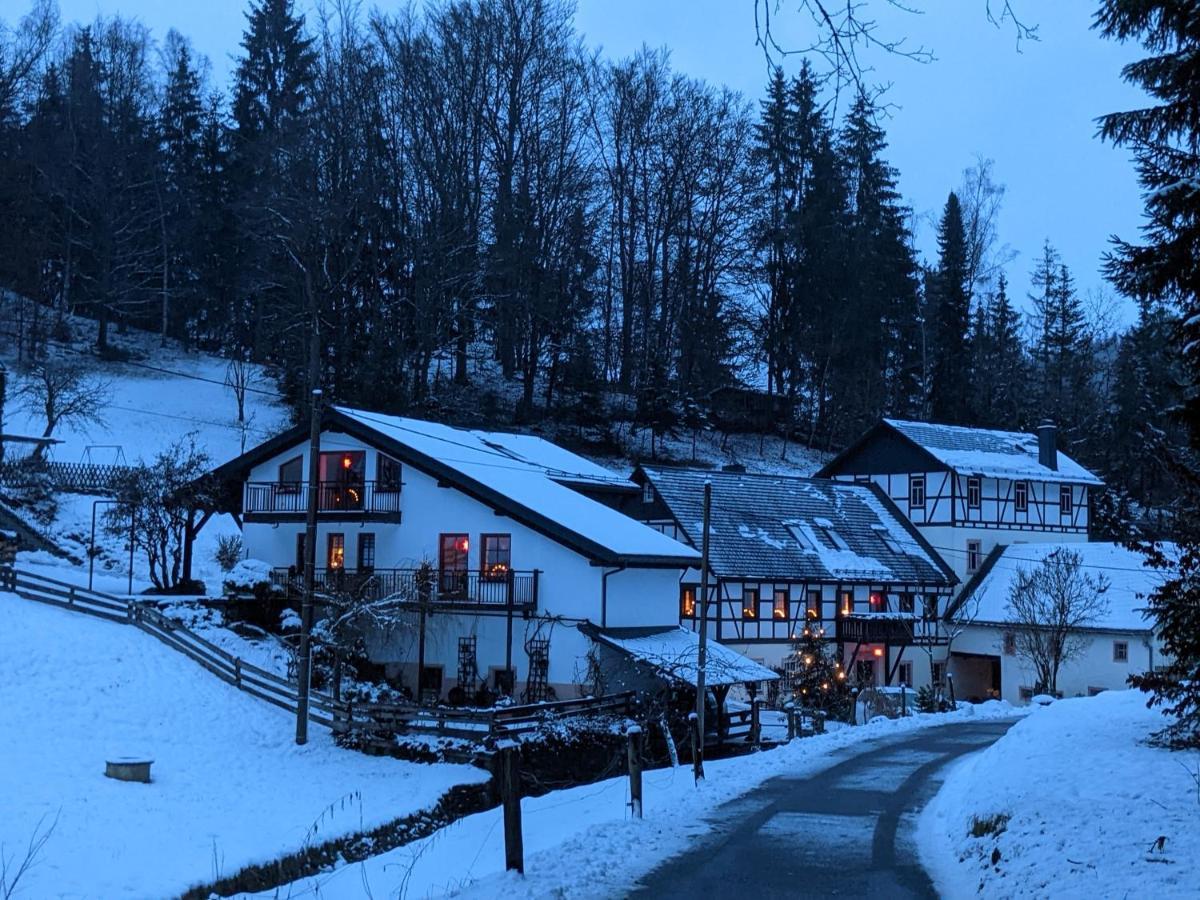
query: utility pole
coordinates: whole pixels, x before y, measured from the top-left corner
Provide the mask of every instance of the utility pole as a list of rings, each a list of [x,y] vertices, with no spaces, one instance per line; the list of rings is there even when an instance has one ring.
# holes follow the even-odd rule
[[[304,556],[303,591],[301,614],[301,628],[298,658],[298,693],[296,735],[296,743],[301,746],[307,742],[311,681],[311,635],[314,611],[314,590],[317,532],[318,491],[322,398],[322,391],[319,385],[319,347],[316,321],[314,320],[310,346],[310,379],[311,389],[309,461]]]
[[[700,583],[700,626],[698,646],[698,660],[696,686],[696,714],[697,726],[693,751],[694,776],[696,781],[704,778],[703,755],[705,730],[706,692],[705,673],[707,657],[708,594],[709,557],[712,484],[710,480],[706,480],[704,486],[702,526],[702,553]]]

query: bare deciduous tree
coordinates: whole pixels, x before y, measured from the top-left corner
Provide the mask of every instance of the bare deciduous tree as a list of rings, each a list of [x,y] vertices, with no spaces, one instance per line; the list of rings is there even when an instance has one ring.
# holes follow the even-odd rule
[[[1081,554],[1067,549],[1060,549],[1051,553],[1035,567],[1017,572],[1009,592],[1006,623],[1013,636],[1016,655],[1034,667],[1039,689],[1053,693],[1057,692],[1057,677],[1062,666],[1080,655],[1086,647],[1086,638],[1080,631],[1095,622],[1108,611],[1107,593],[1110,583],[1105,576],[1083,571]]]
[[[111,391],[109,383],[98,379],[82,366],[65,362],[48,361],[35,367],[21,383],[14,395],[23,408],[35,414],[41,413],[45,419],[43,437],[50,438],[60,426],[77,427],[90,423],[99,424],[104,421],[102,411]],[[43,459],[46,445],[36,447],[33,455],[37,459]]]

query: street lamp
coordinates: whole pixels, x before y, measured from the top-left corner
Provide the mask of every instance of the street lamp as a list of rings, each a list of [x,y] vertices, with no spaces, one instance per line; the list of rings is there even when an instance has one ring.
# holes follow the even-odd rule
[[[93,590],[94,564],[96,553],[95,541],[96,535],[97,506],[102,505],[122,505],[124,501],[97,499],[92,503],[91,531],[89,551],[88,589]],[[135,524],[136,508],[130,505],[129,561],[128,566],[128,594],[132,596]]]

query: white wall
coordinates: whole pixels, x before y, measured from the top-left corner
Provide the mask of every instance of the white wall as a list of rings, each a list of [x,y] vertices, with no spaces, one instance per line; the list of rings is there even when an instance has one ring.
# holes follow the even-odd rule
[[[1157,640],[1151,641],[1149,633],[1109,632],[1089,632],[1086,637],[1087,647],[1081,656],[1063,666],[1058,675],[1058,688],[1064,697],[1087,696],[1092,689],[1122,689],[1127,687],[1127,677],[1148,671],[1152,665],[1162,665],[1161,646]],[[998,657],[1001,664],[1001,698],[1016,704],[1026,702],[1021,696],[1021,688],[1031,688],[1036,680],[1033,667],[1019,656],[1003,654],[1003,637],[1006,629],[1001,625],[974,624],[967,627],[952,643],[952,653],[971,653]],[[1125,641],[1128,646],[1128,661],[1116,663],[1113,659],[1113,641]],[[952,656],[950,666],[951,674],[964,665]]]

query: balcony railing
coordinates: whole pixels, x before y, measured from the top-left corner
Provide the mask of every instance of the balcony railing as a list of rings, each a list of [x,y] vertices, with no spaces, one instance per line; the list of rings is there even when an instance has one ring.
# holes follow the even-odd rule
[[[324,513],[337,512],[399,513],[401,492],[398,485],[371,481],[350,483],[332,481],[318,483],[317,490],[318,511]],[[308,482],[248,482],[245,486],[244,513],[305,513],[308,505]]]
[[[458,571],[439,571],[424,569],[375,569],[371,571],[319,568],[314,571],[314,586],[318,593],[351,593],[362,599],[371,601],[392,598],[418,606],[423,602],[434,605],[532,610],[537,606],[539,572],[506,570],[502,572]],[[272,569],[272,581],[278,587],[296,592],[303,590],[303,573],[293,567]]]
[[[937,620],[924,618],[916,614],[892,613],[856,613],[837,617],[837,640],[845,642],[924,645],[940,643],[945,640]]]

